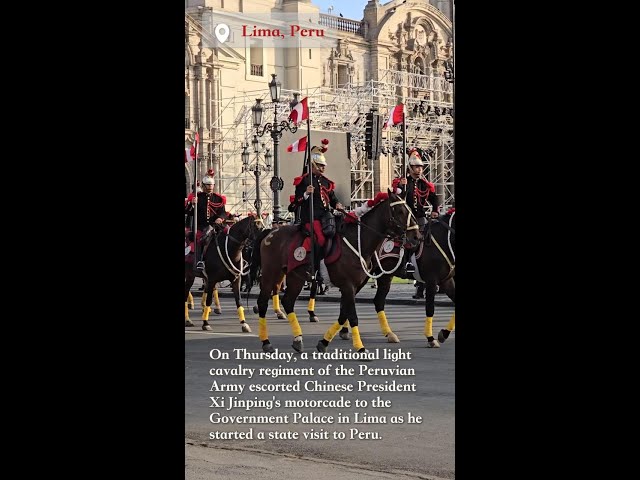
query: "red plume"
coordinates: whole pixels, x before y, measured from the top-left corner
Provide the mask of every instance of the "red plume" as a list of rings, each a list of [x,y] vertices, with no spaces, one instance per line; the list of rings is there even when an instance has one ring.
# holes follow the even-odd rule
[[[207,172],[207,175],[210,176],[214,176],[214,171],[213,169],[209,169]]]
[[[324,145],[328,145],[329,144],[329,140],[328,139],[324,139],[320,142]]]

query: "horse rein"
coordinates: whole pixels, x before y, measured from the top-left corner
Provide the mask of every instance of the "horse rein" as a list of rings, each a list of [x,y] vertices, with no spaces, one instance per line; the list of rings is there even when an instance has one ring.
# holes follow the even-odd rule
[[[410,230],[419,229],[419,225],[410,226],[411,220],[414,216],[408,205],[403,199],[389,203],[390,211],[389,225],[398,229],[398,230],[402,230],[402,237],[399,237],[399,233],[395,232],[395,236],[380,232],[365,224],[359,219],[351,217],[356,225],[365,227],[378,236],[396,241],[397,240],[401,240],[403,244],[406,242],[406,231]],[[405,228],[397,221],[393,215],[392,207],[403,203],[409,214],[407,217],[407,223]],[[341,212],[347,214],[346,211],[336,209]]]
[[[455,273],[455,264],[451,262],[449,258],[444,251],[433,235],[429,231],[429,239],[432,240],[436,247],[445,259],[449,266],[450,270],[447,276],[442,280],[440,282],[448,281]],[[455,233],[455,229],[451,227],[452,220],[455,212],[450,217],[448,225],[444,222],[438,218],[438,222],[447,228],[448,231],[447,238],[448,247],[454,262],[455,262],[455,254],[452,247],[451,242],[450,236],[452,232]]]
[[[392,237],[387,234],[382,234],[358,220],[356,222],[358,226],[358,249],[356,250],[344,236],[342,238],[345,243],[354,253],[359,259],[364,273],[370,278],[375,279],[379,278],[383,275],[393,273],[398,267],[402,260],[404,252],[404,246],[406,242],[406,230],[418,229],[419,225],[410,226],[413,215],[409,207],[403,199],[389,203],[390,209],[390,220],[389,224],[395,227],[402,228],[401,224],[396,221],[391,208],[396,205],[403,204],[408,211],[406,228],[402,233],[402,244],[399,259],[397,265],[390,271],[385,271],[382,267],[376,251],[373,252],[381,272],[377,275],[369,273],[367,265],[362,256],[361,239],[361,226],[365,226],[378,235],[396,241],[398,236]]]
[[[249,241],[254,240],[253,235],[247,235],[247,237],[243,242],[231,235],[231,229],[236,225],[235,223],[230,226],[225,237],[225,251],[226,261],[221,252],[219,242],[216,241],[216,245],[220,258],[227,269],[234,277],[243,276],[247,273],[244,269],[245,267],[245,261],[242,255],[243,248],[241,248],[240,253],[241,258],[240,261],[240,269],[236,268],[229,256],[228,249],[228,242],[230,237],[235,242],[242,245]],[[246,234],[251,227],[250,223],[242,234]],[[254,220],[255,224],[259,221]],[[259,219],[261,223],[263,221]],[[247,266],[248,262],[246,262]]]

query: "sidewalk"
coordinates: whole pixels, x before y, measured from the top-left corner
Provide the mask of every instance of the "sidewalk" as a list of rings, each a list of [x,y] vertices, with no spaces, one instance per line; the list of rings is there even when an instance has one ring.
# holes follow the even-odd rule
[[[425,301],[424,299],[417,300],[412,298],[416,290],[411,281],[405,280],[401,280],[402,283],[392,283],[391,287],[386,299],[385,303],[392,305],[424,305]],[[356,303],[372,303],[377,290],[371,287],[372,283],[371,281],[356,295]],[[339,289],[335,287],[331,287],[329,291],[324,295],[316,295],[316,302],[340,302],[340,293]],[[445,307],[454,307],[453,302],[444,294],[437,293],[435,297],[435,305]],[[219,297],[229,298],[233,298],[233,294],[227,281],[219,285]],[[194,296],[202,296],[202,290],[200,290],[202,283],[201,278],[196,278],[191,291]],[[254,285],[250,294],[250,299],[257,299],[259,291],[259,285]],[[308,301],[309,297],[309,290],[303,290],[298,297],[298,300]],[[246,293],[241,291],[241,297],[246,299]]]

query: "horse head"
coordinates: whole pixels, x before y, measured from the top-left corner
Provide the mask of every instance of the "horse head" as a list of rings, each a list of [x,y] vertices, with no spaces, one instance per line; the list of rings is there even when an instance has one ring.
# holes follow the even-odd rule
[[[389,189],[388,190],[389,220],[388,227],[389,231],[397,237],[402,237],[403,243],[408,250],[417,248],[422,238],[416,219],[410,209],[409,205],[400,197]]]
[[[227,231],[227,235],[238,243],[241,244],[251,243],[257,236],[260,230],[264,229],[264,225],[261,219],[252,215],[248,215],[248,216],[229,227]]]

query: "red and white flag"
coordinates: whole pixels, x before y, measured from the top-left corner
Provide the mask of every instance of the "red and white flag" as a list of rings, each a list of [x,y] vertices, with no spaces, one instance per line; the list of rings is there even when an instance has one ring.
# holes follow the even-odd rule
[[[296,124],[300,123],[308,118],[309,118],[309,111],[307,103],[307,97],[298,102],[292,110],[289,116],[289,119]]]
[[[292,144],[287,147],[287,152],[302,152],[306,149],[307,143],[307,136],[304,136]]]
[[[199,146],[199,133],[196,133],[194,142],[190,148],[185,149],[185,163],[187,163],[196,159],[197,157],[198,150]]]
[[[383,126],[383,128],[390,127],[402,123],[403,119],[404,108],[404,104],[399,104],[393,108],[390,112],[387,120]]]

